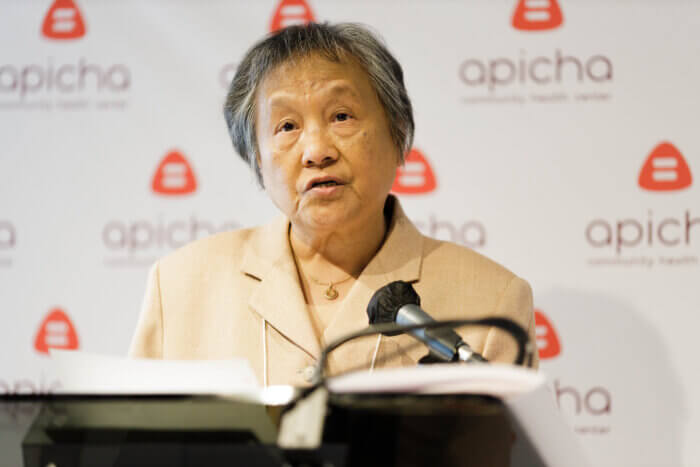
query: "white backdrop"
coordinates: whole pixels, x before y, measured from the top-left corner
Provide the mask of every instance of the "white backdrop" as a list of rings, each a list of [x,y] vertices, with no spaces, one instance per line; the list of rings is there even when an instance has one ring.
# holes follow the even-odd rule
[[[699,317],[700,188],[692,177],[700,170],[699,95],[700,69],[700,3],[677,0],[603,0],[359,1],[209,1],[3,0],[0,18],[0,263],[0,393],[44,393],[60,383],[47,377],[49,346],[76,348],[106,354],[124,354],[136,322],[148,267],[154,259],[186,242],[219,230],[259,224],[277,214],[230,146],[221,110],[226,87],[245,49],[275,26],[304,19],[363,22],[378,30],[403,65],[417,123],[416,149],[395,187],[410,217],[428,234],[467,245],[493,258],[532,282],[540,325],[542,364],[558,402],[597,465],[700,466],[699,368],[695,346]]]

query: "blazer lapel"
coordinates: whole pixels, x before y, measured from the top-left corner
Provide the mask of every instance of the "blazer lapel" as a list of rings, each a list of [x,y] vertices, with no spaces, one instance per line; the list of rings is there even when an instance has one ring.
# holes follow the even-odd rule
[[[369,323],[366,308],[375,291],[389,283],[398,280],[414,282],[419,280],[422,260],[423,238],[421,234],[405,215],[397,199],[390,195],[388,202],[393,204],[393,214],[386,240],[378,252],[365,268],[345,299],[341,308],[323,334],[323,344],[326,345],[338,338],[367,327]],[[348,343],[338,348],[329,356],[329,374],[337,374],[349,371],[368,368],[377,343],[377,337],[366,337]]]
[[[256,237],[249,243],[241,268],[243,273],[259,280],[260,283],[251,295],[249,302],[250,307],[290,341],[314,358],[318,358],[320,351],[319,343],[312,326],[298,277],[296,266],[291,253],[288,238],[289,221],[285,218],[281,218],[255,232]]]

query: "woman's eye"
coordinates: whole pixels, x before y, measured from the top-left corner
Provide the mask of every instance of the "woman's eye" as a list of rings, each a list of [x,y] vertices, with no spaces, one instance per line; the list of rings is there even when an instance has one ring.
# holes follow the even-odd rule
[[[347,113],[341,112],[337,114],[336,115],[336,119],[339,121],[346,121],[350,119],[351,118],[349,114]]]
[[[289,122],[285,122],[280,128],[280,131],[285,132],[291,131],[295,129],[295,127],[293,123]]]

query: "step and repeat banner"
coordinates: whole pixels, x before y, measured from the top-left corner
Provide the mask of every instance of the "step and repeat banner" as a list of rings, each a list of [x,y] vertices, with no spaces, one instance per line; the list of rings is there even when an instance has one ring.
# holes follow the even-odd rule
[[[466,245],[498,261],[531,282],[534,291],[540,356],[555,399],[588,451],[595,466],[700,466],[700,375],[696,345],[700,319],[700,183],[700,113],[700,2],[632,0],[622,2],[569,0],[394,1],[276,0],[260,1],[108,0],[5,0],[0,2],[0,271],[0,394],[45,394],[61,385],[49,376],[48,348],[57,347],[124,356],[136,323],[148,268],[157,258],[190,241],[220,231],[265,223],[278,214],[231,147],[221,110],[226,89],[245,50],[266,33],[289,24],[310,21],[359,21],[377,30],[403,65],[417,123],[415,145],[393,186],[411,219],[428,235]]]

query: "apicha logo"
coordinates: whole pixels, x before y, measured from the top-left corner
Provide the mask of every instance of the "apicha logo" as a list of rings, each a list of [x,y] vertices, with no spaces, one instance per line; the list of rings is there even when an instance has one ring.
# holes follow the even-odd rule
[[[553,52],[532,52],[522,47],[517,53],[509,53],[494,57],[469,57],[459,65],[457,73],[460,80],[466,87],[468,94],[461,97],[462,102],[469,105],[480,104],[512,104],[523,105],[527,103],[545,104],[575,102],[609,102],[612,97],[610,86],[613,80],[614,68],[612,59],[603,53],[571,54],[556,46]],[[511,20],[513,28],[524,31],[543,31],[558,28],[563,24],[563,15],[558,0],[518,0]]]
[[[273,14],[270,24],[270,33],[291,25],[304,24],[315,21],[315,17],[308,3],[304,0],[280,0]]]
[[[55,92],[64,96],[77,95],[90,92],[119,94],[129,90],[131,83],[131,72],[125,64],[116,64],[104,66],[91,62],[84,58],[79,58],[75,63],[55,63],[50,57],[45,63],[33,63],[17,65],[11,64],[0,64],[0,95],[14,96],[24,99],[32,96],[43,97]]]
[[[692,185],[692,177],[690,169],[685,159],[678,149],[671,142],[662,142],[655,147],[649,155],[641,168],[638,179],[638,183],[641,188],[650,191],[660,191],[664,192],[682,190]]]
[[[512,26],[516,29],[524,31],[541,31],[555,29],[562,25],[563,21],[563,15],[557,0],[519,0],[512,16]]]
[[[103,263],[110,267],[143,267],[151,265],[158,257],[197,239],[225,231],[240,228],[240,224],[234,221],[217,222],[202,219],[193,214],[187,219],[166,219],[161,215],[155,220],[144,218],[133,220],[112,220],[106,223],[102,231],[102,242],[110,253]]]
[[[563,385],[558,378],[553,381],[553,392],[557,406],[561,411],[569,414],[572,418],[574,431],[581,435],[606,435],[610,433],[611,429],[609,416],[613,413],[613,395],[609,389],[600,385],[589,387],[582,387],[578,385]]]
[[[47,12],[45,16],[41,31],[43,36],[49,39],[56,40],[71,40],[78,39],[84,36],[86,32],[85,22],[81,13],[74,0],[55,0]]]
[[[193,170],[190,164],[181,152],[177,150],[171,150],[161,161],[157,167],[152,179],[151,187],[153,192],[160,195],[171,196],[178,196],[191,194],[195,192],[197,188],[197,181]]]
[[[438,239],[453,242],[473,249],[477,249],[485,247],[487,240],[487,233],[485,225],[481,222],[477,220],[455,221],[439,218],[431,212],[427,220],[413,218],[412,222],[424,235]]]
[[[613,265],[651,267],[656,265],[675,266],[696,266],[700,264],[697,252],[697,243],[700,230],[700,216],[693,214],[692,207],[678,206],[671,212],[667,207],[661,215],[657,210],[649,208],[642,210],[647,214],[639,213],[618,216],[614,219],[596,218],[587,223],[584,234],[587,242],[590,246],[604,252],[608,251],[608,256],[589,258],[588,263],[595,266],[606,266]],[[655,146],[642,165],[636,181],[640,187],[651,194],[658,192],[671,193],[688,188],[692,185],[691,170],[686,160],[680,152],[672,143],[665,141]]]
[[[79,343],[77,334],[74,326],[68,315],[60,308],[53,308],[45,317],[42,321],[37,332],[34,342],[34,349],[38,352],[44,354],[49,354],[49,348],[74,350],[79,348]]]
[[[72,111],[81,110],[99,110],[120,111],[126,109],[128,95],[132,82],[132,72],[127,64],[112,61],[108,62],[96,61],[84,56],[78,56],[57,58],[52,54],[44,57],[32,59],[19,63],[0,63],[0,109],[12,111],[18,108],[43,111],[62,110]],[[86,35],[86,27],[82,12],[74,0],[54,0],[46,13],[40,32],[44,38],[59,42],[80,39]]]
[[[539,309],[535,309],[534,311],[536,331],[536,338],[539,357],[542,360],[550,359],[558,356],[561,352],[561,345],[559,337],[550,319]]]
[[[568,54],[556,48],[552,56],[538,55],[530,58],[525,50],[520,50],[518,57],[511,58],[505,56],[481,59],[475,58],[468,58],[461,63],[458,73],[460,80],[470,88],[486,88],[490,91],[508,88],[512,86],[523,86],[534,85],[543,88],[550,85],[564,85],[572,83],[583,85],[603,84],[613,80],[613,64],[611,59],[601,54],[581,57]]]
[[[109,267],[148,267],[159,257],[192,241],[221,232],[241,228],[237,221],[214,221],[202,218],[193,213],[186,218],[170,218],[161,214],[154,216],[148,216],[128,220],[112,219],[105,223],[102,232],[102,242],[109,254],[104,260],[104,264]],[[179,150],[172,149],[166,154],[158,164],[152,177],[150,189],[154,194],[175,199],[185,199],[198,189],[198,182],[191,164]]]
[[[432,168],[426,157],[420,150],[413,148],[406,156],[403,166],[398,167],[394,183],[392,187],[392,192],[399,194],[424,194],[429,193],[435,190],[437,185],[436,178]]]

